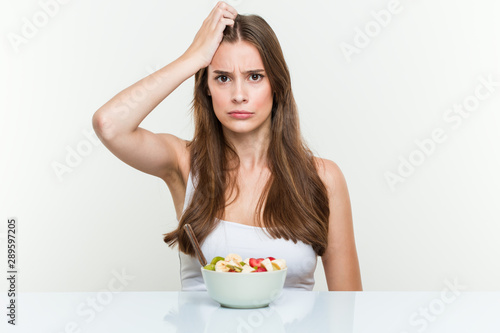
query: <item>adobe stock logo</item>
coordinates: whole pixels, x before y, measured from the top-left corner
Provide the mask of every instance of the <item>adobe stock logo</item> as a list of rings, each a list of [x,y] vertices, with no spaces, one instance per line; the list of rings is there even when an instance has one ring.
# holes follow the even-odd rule
[[[64,160],[62,163],[58,161],[52,161],[51,166],[55,174],[60,182],[64,181],[63,180],[63,176],[68,173],[72,173],[74,169],[80,165],[83,161],[83,157],[90,155],[93,151],[94,147],[98,147],[101,143],[94,131],[86,129],[81,132],[85,139],[81,139],[74,148],[68,145],[65,146],[66,151],[66,155]]]
[[[456,277],[452,282],[448,280],[443,281],[446,287],[441,291],[440,296],[431,300],[428,304],[420,307],[409,316],[409,324],[413,327],[420,333],[426,331],[433,323],[437,321],[442,314],[446,312],[447,308],[458,299],[467,288],[466,286],[459,284],[458,280]],[[404,331],[400,333],[409,333]]]
[[[111,311],[113,301],[115,301],[117,295],[125,290],[130,283],[135,280],[136,276],[127,274],[123,267],[120,271],[114,270],[111,272],[113,276],[108,282],[105,288],[91,296],[86,297],[85,301],[80,302],[76,307],[75,312],[78,318],[69,321],[64,324],[57,333],[69,333],[88,332],[92,331],[88,328],[88,324],[94,321],[98,316],[106,316],[106,312]],[[104,313],[103,315],[99,314]]]
[[[352,44],[343,41],[339,46],[347,62],[351,63],[353,56],[361,53],[361,51],[370,45],[371,41],[379,35],[383,29],[389,26],[393,17],[401,12],[403,8],[398,0],[391,0],[387,5],[387,9],[382,9],[378,11],[371,11],[371,15],[373,19],[369,21],[364,25],[364,29],[360,29],[357,25],[354,29],[355,33]]]
[[[399,183],[403,183],[411,176],[415,173],[418,167],[424,164],[426,160],[438,150],[439,145],[446,141],[449,137],[446,133],[445,129],[441,127],[437,127],[431,131],[431,136],[420,140],[414,140],[414,143],[417,147],[406,156],[398,155],[399,164],[396,169],[396,172],[388,171],[384,173],[384,177],[389,187],[394,191]],[[464,120],[469,118],[480,107],[481,103],[492,97],[500,85],[500,81],[495,81],[490,73],[487,78],[483,76],[478,77],[479,84],[476,85],[474,92],[465,97],[460,103],[455,103],[452,107],[445,110],[442,117],[444,122],[451,124],[451,129],[456,130],[460,128]]]
[[[40,7],[31,17],[31,19],[24,17],[21,19],[22,23],[19,34],[12,32],[8,33],[7,37],[13,49],[18,53],[21,45],[26,44],[31,40],[37,36],[41,29],[42,29],[59,13],[61,5],[64,5],[70,2],[70,0],[40,0],[38,3]]]

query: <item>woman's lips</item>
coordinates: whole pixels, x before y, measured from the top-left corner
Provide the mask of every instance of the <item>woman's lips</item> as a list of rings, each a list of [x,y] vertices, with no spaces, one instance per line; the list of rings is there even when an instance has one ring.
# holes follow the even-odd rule
[[[252,112],[242,111],[233,111],[229,112],[229,115],[234,118],[239,119],[246,119],[252,116],[253,114]]]

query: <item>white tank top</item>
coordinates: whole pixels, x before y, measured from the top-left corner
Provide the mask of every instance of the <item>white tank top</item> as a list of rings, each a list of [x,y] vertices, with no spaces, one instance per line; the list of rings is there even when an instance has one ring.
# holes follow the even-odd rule
[[[221,220],[218,226],[209,234],[201,245],[202,252],[209,263],[214,256],[225,256],[231,253],[239,254],[242,258],[261,258],[270,257],[285,259],[288,267],[284,288],[300,290],[312,290],[314,286],[314,274],[317,262],[317,256],[312,247],[300,241],[296,243],[282,239],[274,239],[267,235],[262,228]],[[200,269],[200,263],[196,258],[179,251],[181,283],[183,291],[201,291],[206,290]],[[192,197],[194,186],[190,172],[188,179],[183,211],[184,212]]]

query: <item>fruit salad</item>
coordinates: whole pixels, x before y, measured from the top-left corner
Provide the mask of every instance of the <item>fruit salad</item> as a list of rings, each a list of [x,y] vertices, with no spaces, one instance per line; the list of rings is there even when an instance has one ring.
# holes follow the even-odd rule
[[[204,267],[204,269],[220,272],[252,273],[259,272],[267,272],[285,269],[287,267],[284,259],[275,259],[274,257],[258,258],[246,258],[244,261],[238,254],[230,254],[225,257],[217,256],[213,258],[211,262]]]

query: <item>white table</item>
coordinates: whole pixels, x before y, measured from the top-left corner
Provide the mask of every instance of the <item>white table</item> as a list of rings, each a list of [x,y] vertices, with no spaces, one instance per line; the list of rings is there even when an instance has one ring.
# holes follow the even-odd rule
[[[1,332],[51,333],[73,332],[112,333],[190,332],[297,332],[306,333],[329,332],[373,332],[396,333],[430,332],[477,333],[500,332],[500,292],[429,292],[301,292],[285,291],[279,299],[266,308],[249,310],[223,308],[209,298],[206,292],[161,292],[81,293],[20,293],[17,300],[17,323],[15,327],[6,323],[6,312],[7,297],[4,292],[0,297],[2,303]]]

